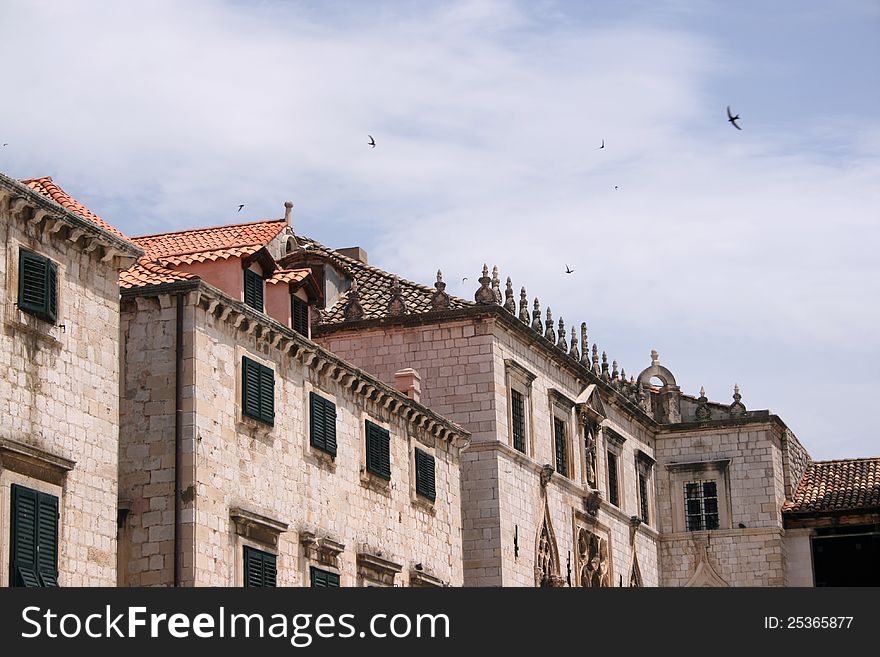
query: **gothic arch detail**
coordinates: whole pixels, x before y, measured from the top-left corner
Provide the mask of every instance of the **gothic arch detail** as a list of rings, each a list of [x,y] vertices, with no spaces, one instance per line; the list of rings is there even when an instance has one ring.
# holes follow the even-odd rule
[[[609,545],[607,539],[579,526],[577,538],[578,562],[578,585],[582,587],[612,587],[611,581]]]
[[[542,524],[537,536],[535,570],[536,585],[553,587],[562,585],[564,579],[559,575],[560,569],[559,557],[548,506],[545,500]]]

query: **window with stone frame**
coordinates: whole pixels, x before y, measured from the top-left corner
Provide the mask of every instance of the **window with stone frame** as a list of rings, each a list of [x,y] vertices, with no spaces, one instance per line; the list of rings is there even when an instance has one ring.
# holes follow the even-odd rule
[[[621,463],[623,448],[626,439],[621,435],[609,427],[605,426],[602,433],[605,438],[606,472],[606,482],[607,498],[609,503],[619,508],[623,508],[624,475]]]
[[[565,476],[569,476],[569,472],[567,458],[567,423],[558,417],[554,417],[554,460],[556,472]]]
[[[514,361],[507,358],[505,365],[507,388],[509,440],[509,445],[514,449],[526,455],[533,455],[534,451],[531,441],[531,386],[536,376]]]
[[[340,577],[338,573],[312,566],[310,569],[310,586],[316,588],[322,588],[326,587],[331,588],[340,588]]]
[[[697,531],[706,531],[731,528],[731,501],[729,495],[729,458],[711,461],[669,463],[665,466],[669,479],[670,502],[672,510],[672,530],[676,532]]]
[[[574,447],[572,443],[572,411],[575,403],[558,390],[550,389],[551,431],[551,445],[553,453],[554,470],[559,474],[568,478],[574,478],[574,464],[572,456]]]
[[[247,356],[242,356],[241,373],[241,410],[243,415],[269,425],[274,425],[274,388],[275,384],[274,371],[269,367]]]
[[[19,249],[18,289],[18,307],[22,311],[54,324],[57,318],[58,298],[58,268],[56,264],[44,256],[24,249]]]
[[[652,475],[655,462],[653,458],[641,449],[637,449],[635,463],[638,490],[639,512],[639,516],[646,525],[650,525],[652,502],[651,492],[653,479]]]
[[[249,510],[234,506],[229,512],[234,536],[234,549],[241,557],[241,564],[235,580],[245,587],[277,587],[278,566],[277,555],[280,535],[287,531],[288,525],[277,520]]]
[[[19,485],[13,484],[11,488],[10,564],[9,585],[13,587],[58,587],[58,536],[59,502],[58,497]]]
[[[277,569],[277,555],[245,545],[243,549],[244,567],[244,587],[276,587]]]

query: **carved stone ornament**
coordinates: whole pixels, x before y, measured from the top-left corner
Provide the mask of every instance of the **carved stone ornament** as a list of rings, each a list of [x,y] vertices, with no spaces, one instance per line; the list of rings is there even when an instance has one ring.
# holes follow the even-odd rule
[[[390,316],[394,316],[405,315],[408,311],[406,303],[403,298],[400,283],[398,278],[394,276],[390,289],[390,297],[386,313]]]
[[[537,586],[546,587],[560,587],[565,585],[565,578],[559,575],[560,568],[558,552],[548,508],[545,501],[544,512],[544,517],[539,534],[536,547],[535,576]]]
[[[488,267],[484,263],[483,270],[483,274],[479,280],[480,284],[480,288],[475,292],[475,301],[479,304],[494,304],[496,300],[495,294],[490,286],[492,281],[488,274]]]
[[[438,270],[437,275],[437,279],[435,283],[435,291],[431,298],[431,308],[436,311],[449,309],[450,304],[450,296],[445,292],[446,284],[442,279],[442,272]]]
[[[611,587],[610,562],[608,543],[606,539],[579,526],[577,540],[579,572],[578,584],[582,587]]]
[[[553,466],[549,464],[545,464],[542,468],[540,475],[540,480],[542,488],[546,488],[555,470]]]
[[[359,301],[359,294],[357,280],[352,280],[351,287],[350,287],[348,299],[344,308],[343,314],[346,321],[356,321],[364,318],[364,314],[363,309]]]
[[[300,535],[300,542],[304,549],[304,552],[307,559],[323,565],[339,569],[338,556],[344,551],[345,545],[327,538],[317,538],[315,534],[310,532],[302,532]]]
[[[586,511],[589,516],[595,518],[597,515],[601,505],[601,493],[597,490],[593,490],[584,497],[584,506]]]
[[[708,406],[708,400],[705,395],[705,391],[703,387],[701,387],[700,396],[697,400],[697,407],[695,413],[696,420],[701,421],[706,421],[711,419],[711,410]]]

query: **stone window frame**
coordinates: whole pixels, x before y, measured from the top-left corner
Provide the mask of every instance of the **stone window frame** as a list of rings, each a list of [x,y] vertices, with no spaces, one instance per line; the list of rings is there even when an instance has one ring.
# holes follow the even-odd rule
[[[669,489],[672,514],[672,531],[693,534],[722,530],[731,529],[732,513],[730,491],[730,475],[729,471],[730,459],[717,459],[704,461],[672,463],[666,465],[670,485]],[[689,482],[715,480],[718,505],[719,523],[716,529],[708,529],[688,531],[686,528],[684,486]]]
[[[534,459],[535,454],[532,401],[532,384],[537,376],[513,359],[505,359],[505,383],[507,410],[508,436],[508,444],[510,448]],[[522,395],[524,408],[524,439],[525,453],[515,448],[513,432],[513,414],[512,393],[513,389]]]
[[[655,459],[641,449],[637,449],[635,457],[635,466],[638,507],[639,512],[638,516],[647,526],[656,525],[656,502],[652,494],[654,481],[654,468],[656,464]],[[647,509],[642,509],[641,484],[641,477],[645,479],[646,493]],[[647,521],[644,519],[647,514]]]
[[[402,572],[403,565],[382,557],[381,552],[366,549],[356,554],[357,587],[395,587],[395,577]]]
[[[605,423],[600,429],[604,440],[605,482],[606,500],[613,506],[623,511],[625,507],[626,492],[626,485],[625,468],[622,466],[624,447],[627,438]],[[615,504],[611,501],[610,488],[610,463],[608,457],[609,452],[615,456],[616,463],[617,503]]]
[[[0,587],[8,587],[10,579],[12,485],[20,485],[58,498],[59,517],[57,526],[58,538],[58,552],[61,557],[61,544],[64,533],[66,475],[77,465],[74,461],[8,438],[0,438],[0,522],[0,583]],[[59,584],[62,576],[59,557]]]
[[[318,537],[314,532],[305,531],[300,532],[299,541],[302,548],[302,566],[303,586],[309,587],[311,583],[311,567],[331,572],[339,576],[340,580],[340,588],[343,584],[342,569],[340,555],[345,551],[345,545],[328,537]]]
[[[282,559],[279,549],[280,535],[288,530],[288,524],[261,514],[239,507],[232,507],[229,511],[230,522],[233,535],[234,573],[234,586],[240,588],[245,586],[245,562],[244,555],[246,547],[275,555],[276,559],[276,586],[282,579]]]
[[[14,237],[10,237],[7,246],[7,269],[6,278],[7,292],[6,299],[7,311],[5,315],[5,322],[19,329],[24,329],[52,343],[58,344],[57,339],[49,333],[54,329],[66,330],[64,320],[65,284],[67,268],[61,261],[48,255],[45,250],[45,245],[40,244],[44,249],[37,248]],[[22,250],[29,252],[44,258],[53,263],[56,269],[56,314],[54,322],[43,319],[19,308],[19,282],[20,254]]]
[[[360,413],[358,434],[359,438],[360,470],[360,480],[362,485],[390,497],[393,481],[395,481],[394,472],[394,444],[395,436],[390,423],[382,420],[366,412]],[[366,425],[367,421],[387,431],[389,435],[389,465],[390,477],[386,479],[380,475],[367,470],[367,430]],[[414,482],[412,486],[414,491]],[[413,477],[409,478],[414,481]]]
[[[234,397],[236,425],[240,431],[244,426],[248,432],[256,429],[265,434],[272,433],[278,425],[279,412],[284,406],[280,402],[283,378],[279,374],[279,368],[278,363],[240,345],[235,345],[235,390]],[[242,380],[243,356],[272,370],[274,385],[274,407],[275,411],[273,423],[269,424],[244,414],[243,410],[243,385]]]
[[[436,496],[438,470],[437,465],[438,461],[436,453],[437,449],[436,442],[432,444],[410,436],[407,447],[408,455],[409,487],[411,505],[421,507],[433,515],[436,511],[437,495]],[[435,499],[432,500],[419,494],[416,489],[416,449],[420,450],[433,458],[435,467]]]
[[[575,456],[574,433],[573,429],[578,424],[572,420],[575,402],[557,389],[549,389],[549,402],[551,438],[551,451],[553,455],[553,462],[554,472],[571,480],[575,480],[577,474],[575,466]],[[559,473],[556,467],[556,438],[555,423],[556,419],[561,420],[565,428],[564,446],[566,458],[565,474]],[[577,450],[579,456],[582,450]]]

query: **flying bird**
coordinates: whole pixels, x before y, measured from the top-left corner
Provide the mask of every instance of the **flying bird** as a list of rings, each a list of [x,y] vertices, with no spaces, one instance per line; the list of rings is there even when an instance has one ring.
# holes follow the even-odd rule
[[[602,139],[601,146],[596,150],[603,149],[604,149],[605,146],[604,139]]]
[[[618,187],[616,184],[614,187],[615,191],[616,189],[617,191]]]
[[[569,274],[570,274],[574,272],[574,270],[570,269],[568,265],[566,263],[566,273]]]
[[[463,277],[462,280],[462,282],[464,282],[468,280],[468,278],[467,277]]]
[[[740,126],[736,124],[736,121],[740,119],[738,114],[734,116],[731,112],[730,108],[731,107],[727,106],[727,110],[728,120],[733,126],[739,130],[743,130]]]
[[[237,213],[238,212],[239,212],[243,209],[244,205],[245,204],[240,204],[238,207]]]
[[[368,136],[370,140],[368,143],[374,149],[376,144],[375,141],[371,135],[368,135]]]

